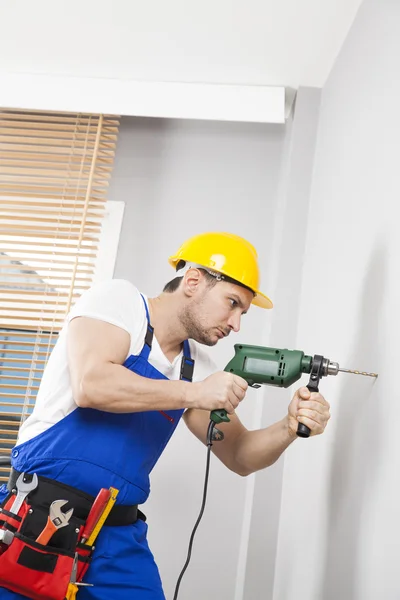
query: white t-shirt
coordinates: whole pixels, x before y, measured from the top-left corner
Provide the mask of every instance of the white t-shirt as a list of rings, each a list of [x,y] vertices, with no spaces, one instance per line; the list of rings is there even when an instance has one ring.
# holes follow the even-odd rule
[[[136,287],[127,280],[114,279],[93,286],[80,297],[68,315],[46,366],[38,393],[33,413],[22,425],[19,432],[18,444],[25,442],[49,428],[77,408],[72,393],[67,357],[67,335],[69,322],[76,317],[83,316],[101,320],[117,326],[130,333],[130,348],[127,356],[139,354],[143,346],[147,325],[146,313],[142,297]],[[157,341],[157,333],[155,330],[149,362],[169,379],[177,381],[180,377],[180,371],[182,352],[171,363],[164,355]],[[216,371],[217,367],[207,354],[204,348],[192,340],[189,340],[191,356],[195,361],[193,381],[200,381]]]

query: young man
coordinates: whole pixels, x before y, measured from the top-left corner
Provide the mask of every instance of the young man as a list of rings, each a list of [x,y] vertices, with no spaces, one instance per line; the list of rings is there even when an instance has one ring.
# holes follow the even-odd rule
[[[44,373],[34,412],[21,428],[18,444],[12,452],[15,479],[19,472],[36,473],[39,477],[38,491],[50,480],[52,499],[63,498],[64,490],[70,491],[70,506],[85,519],[89,507],[82,501],[82,492],[93,497],[103,488],[116,487],[119,491],[116,508],[99,535],[91,565],[84,579],[94,586],[79,588],[81,600],[110,597],[114,599],[165,600],[159,574],[146,540],[146,524],[136,506],[145,502],[149,493],[149,475],[182,416],[189,429],[205,443],[211,409],[224,409],[230,414],[230,423],[217,425],[224,432],[224,440],[213,445],[214,454],[231,470],[243,476],[270,466],[295,439],[298,423],[306,424],[314,435],[323,433],[329,418],[329,405],[321,395],[301,388],[295,392],[286,417],[265,430],[247,431],[234,412],[246,395],[247,381],[231,373],[217,372],[201,345],[211,346],[230,333],[239,331],[241,318],[253,304],[265,308],[273,308],[270,299],[259,291],[259,271],[256,251],[245,239],[226,233],[206,233],[187,240],[169,262],[176,270],[176,276],[158,297],[147,299],[128,281],[116,280],[95,286],[81,297],[69,315]],[[23,598],[12,592],[0,589],[0,599]]]

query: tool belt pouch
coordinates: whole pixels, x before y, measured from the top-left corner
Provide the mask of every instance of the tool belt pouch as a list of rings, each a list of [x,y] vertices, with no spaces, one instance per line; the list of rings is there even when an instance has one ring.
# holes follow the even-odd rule
[[[0,557],[0,586],[27,597],[33,600],[64,600],[66,595],[71,576],[79,533],[83,524],[79,519],[71,518],[71,523],[66,527],[56,532],[50,541],[50,545],[39,544],[35,540],[46,525],[48,512],[40,507],[35,507],[32,511],[30,506],[24,502],[17,517],[2,507],[0,515],[0,528],[7,529],[15,534],[11,543],[4,548],[4,543]],[[81,580],[89,565],[90,559],[90,550],[79,549],[79,557],[77,581]],[[10,495],[3,503],[4,507],[10,506]]]

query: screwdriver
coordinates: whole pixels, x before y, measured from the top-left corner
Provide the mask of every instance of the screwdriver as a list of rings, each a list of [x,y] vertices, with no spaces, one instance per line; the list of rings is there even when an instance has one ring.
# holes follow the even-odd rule
[[[85,527],[82,536],[81,543],[85,544],[91,535],[94,529],[110,498],[112,493],[110,489],[102,488],[99,492],[92,506],[85,524]]]
[[[100,516],[91,532],[89,537],[85,543],[85,545],[92,546],[105,522],[108,516],[116,501],[117,496],[119,492],[117,488],[109,487],[110,495],[109,499],[102,511]]]

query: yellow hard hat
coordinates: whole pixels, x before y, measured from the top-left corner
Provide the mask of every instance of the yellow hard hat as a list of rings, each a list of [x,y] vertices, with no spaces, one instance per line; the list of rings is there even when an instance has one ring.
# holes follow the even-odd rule
[[[226,276],[249,288],[256,294],[252,302],[253,304],[263,308],[273,308],[273,303],[267,296],[259,291],[259,275],[258,256],[254,247],[245,239],[234,234],[219,232],[211,232],[197,235],[185,241],[175,255],[169,257],[169,262],[175,269],[179,261],[190,262]]]

